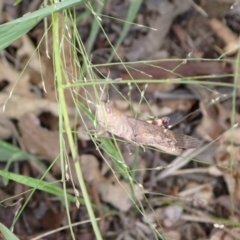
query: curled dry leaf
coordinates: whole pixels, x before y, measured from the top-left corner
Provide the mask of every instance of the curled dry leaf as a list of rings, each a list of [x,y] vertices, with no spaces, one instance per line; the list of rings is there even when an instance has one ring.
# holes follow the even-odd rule
[[[219,168],[223,173],[223,177],[225,181],[230,195],[234,197],[237,202],[239,202],[240,200],[240,175],[238,171],[240,164],[240,150],[239,146],[230,146],[222,145],[218,147],[216,154],[216,161],[219,167]]]
[[[209,97],[204,100],[201,101],[200,106],[203,116],[202,120],[197,129],[198,134],[202,136],[202,138],[206,140],[207,141],[212,141],[219,137],[223,132],[231,128],[230,124],[231,110],[232,109],[227,109],[222,105],[220,103],[216,103],[211,105],[209,104],[213,101]],[[235,115],[235,121],[233,122],[240,122],[240,116],[237,112]]]
[[[229,168],[231,164],[234,168],[238,168],[240,165],[240,144],[239,139],[240,129],[238,128],[231,131],[230,129],[229,131],[224,133],[221,139],[220,138],[221,145],[218,146],[216,154],[216,161],[217,163],[220,167],[222,171],[231,173],[231,174],[235,172],[234,169],[230,170],[224,169],[225,168]]]
[[[234,143],[232,144],[240,146],[240,137],[239,139],[240,133],[240,128],[238,127],[239,128],[235,128],[224,133],[222,137],[221,138],[221,142],[224,144],[229,144]]]
[[[201,110],[203,114],[203,117],[201,122],[197,128],[197,130],[198,134],[202,136],[202,138],[208,141],[211,141],[216,139],[227,127],[224,122],[225,122],[226,115],[224,114],[225,115],[220,114],[219,108],[223,110],[222,106],[219,104],[209,107],[207,103],[205,102],[201,102],[200,105]]]

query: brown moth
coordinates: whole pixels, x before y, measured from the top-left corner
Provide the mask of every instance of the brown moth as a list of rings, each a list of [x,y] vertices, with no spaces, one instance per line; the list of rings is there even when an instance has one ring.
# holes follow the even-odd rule
[[[192,148],[196,148],[200,147],[201,143],[198,139],[184,134],[175,132],[165,128],[164,125],[155,124],[155,122],[145,122],[141,120],[128,116],[126,116],[122,113],[114,108],[108,103],[101,102],[99,106],[97,106],[96,113],[96,117],[101,127],[102,127],[109,132],[130,142],[141,146],[146,145],[151,146],[170,153],[177,154],[181,153],[182,149]]]

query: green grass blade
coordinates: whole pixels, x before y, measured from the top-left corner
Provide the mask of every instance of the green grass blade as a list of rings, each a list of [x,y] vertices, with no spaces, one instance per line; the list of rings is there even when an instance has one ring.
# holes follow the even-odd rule
[[[54,185],[53,183],[49,183],[45,181],[22,175],[0,170],[0,176],[4,177],[24,185],[28,186],[28,187],[37,189],[54,195],[63,198],[64,194],[64,193],[63,189],[59,187]],[[69,201],[76,201],[76,197],[69,194],[67,194],[67,197]],[[80,202],[83,203],[83,201]]]
[[[96,40],[96,38],[100,28],[100,26],[98,22],[95,18],[93,18],[93,22],[92,22],[90,34],[87,42],[87,52],[89,55],[93,47],[94,43]],[[97,15],[101,14],[105,5],[103,4],[95,4],[96,8],[97,9],[93,9],[96,10]]]
[[[42,163],[38,157],[31,154],[29,154],[23,151],[19,148],[9,143],[0,140],[0,162],[6,162],[6,164],[4,168],[5,171],[9,171],[8,170],[11,164],[17,161],[35,161],[44,171],[47,169],[45,165]],[[4,186],[7,186],[8,182],[8,179],[4,178],[3,180],[4,184]]]
[[[0,50],[1,50],[8,46],[17,39],[28,32],[30,30],[41,20],[45,17],[49,16],[50,14],[64,10],[64,9],[78,5],[78,4],[87,2],[87,0],[66,0],[64,1],[47,7],[36,11],[32,13],[25,15],[22,17],[7,23],[0,25]]]
[[[12,159],[12,160],[19,161],[25,160],[29,158],[30,156],[30,154],[28,154],[24,152],[20,149],[17,147],[16,147],[9,143],[5,142],[1,140],[0,141],[0,162],[7,162]],[[31,159],[33,157],[31,154]]]
[[[19,240],[19,238],[9,230],[6,226],[1,223],[0,224],[0,232],[3,234],[4,238],[4,239],[9,240]]]
[[[131,24],[134,20],[137,14],[138,13],[142,3],[142,0],[132,0],[128,12],[128,13],[125,24],[124,25],[122,32],[115,46],[114,45],[115,51],[117,51],[122,42],[126,36],[132,24]],[[115,52],[113,51],[110,57],[109,56],[108,62],[111,62],[114,56]]]

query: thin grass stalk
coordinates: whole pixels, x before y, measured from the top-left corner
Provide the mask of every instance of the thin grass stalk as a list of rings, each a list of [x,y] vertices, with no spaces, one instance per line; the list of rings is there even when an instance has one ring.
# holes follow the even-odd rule
[[[59,38],[59,14],[57,13],[52,15],[52,19],[53,43],[53,51],[54,69],[56,73],[55,75],[58,88],[57,88],[59,100],[59,135],[60,153],[60,157],[62,173],[63,176],[62,179],[64,191],[64,198],[66,207],[66,211],[68,220],[70,227],[70,231],[73,239],[75,239],[73,230],[71,226],[71,220],[68,207],[68,202],[66,196],[66,187],[65,180],[64,175],[65,177],[64,158],[64,153],[63,138],[62,140],[64,125],[65,116],[66,106],[67,108],[64,93],[65,92],[61,90],[61,86],[63,85],[63,81],[61,71],[61,52]],[[65,120],[65,125],[67,125],[67,123]],[[69,144],[71,142],[70,138],[69,140]],[[67,134],[68,138],[70,137]]]
[[[235,122],[236,111],[236,107],[237,91],[239,86],[238,81],[239,83],[239,75],[240,53],[240,49],[238,49],[235,65],[234,74],[233,90],[232,95],[232,102],[231,121],[231,126],[234,126]],[[233,151],[231,151],[230,154],[230,169],[232,177],[233,178],[234,178],[235,158]],[[230,192],[230,197],[232,209],[231,207],[231,215],[234,216],[235,207],[234,198],[234,194]],[[234,128],[231,128],[231,144],[233,147],[234,143]],[[240,39],[239,38],[238,43],[240,43]],[[237,181],[236,179],[235,181]]]
[[[71,152],[74,161],[78,179],[79,183],[85,202],[89,215],[95,235],[97,240],[102,240],[102,238],[92,207],[89,196],[87,191],[82,172],[79,159],[78,154],[75,148],[74,140],[71,132],[70,123],[67,111],[67,106],[65,98],[63,84],[64,86],[62,75],[61,64],[62,66],[61,57],[61,52],[59,38],[59,13],[53,14],[52,21],[53,19],[53,53],[55,69],[56,73],[56,77],[59,105],[59,110],[61,114],[59,114],[59,126],[60,142],[62,136],[63,128],[66,132]],[[63,167],[64,165],[64,153],[63,148],[60,148],[60,157]],[[68,219],[71,224],[70,217],[68,212]],[[73,233],[72,228],[70,228],[72,233],[73,238],[75,239]],[[61,116],[64,119],[61,122]],[[62,168],[63,173],[66,172]],[[67,204],[67,197],[66,200],[66,206]],[[65,185],[64,182],[63,180],[63,185]]]

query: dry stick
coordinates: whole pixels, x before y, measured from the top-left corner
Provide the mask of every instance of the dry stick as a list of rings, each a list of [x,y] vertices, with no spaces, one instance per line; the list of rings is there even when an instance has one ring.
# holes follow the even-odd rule
[[[155,183],[156,182],[165,178],[171,175],[177,170],[189,163],[193,157],[194,158],[198,153],[199,155],[199,151],[197,151],[193,149],[188,149],[190,150],[185,151],[182,155],[176,158],[171,164],[172,167],[164,170],[157,175],[154,179]]]

